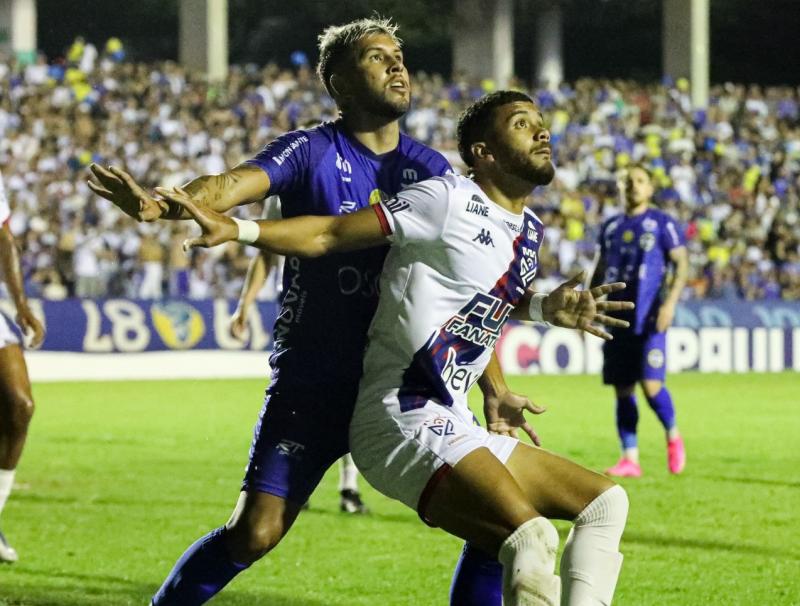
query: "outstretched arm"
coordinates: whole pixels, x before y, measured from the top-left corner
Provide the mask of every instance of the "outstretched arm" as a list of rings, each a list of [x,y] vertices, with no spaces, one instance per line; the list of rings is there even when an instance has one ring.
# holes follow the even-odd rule
[[[17,310],[17,323],[26,335],[33,334],[30,338],[30,346],[36,348],[42,343],[45,333],[43,326],[30,310],[24,291],[23,281],[20,268],[18,249],[8,226],[4,224],[0,229],[0,265],[8,290]]]
[[[389,242],[374,208],[366,208],[354,213],[341,216],[306,216],[280,220],[237,221],[206,207],[197,206],[189,193],[179,187],[172,190],[157,187],[156,192],[165,199],[182,207],[201,227],[202,235],[185,241],[184,248],[201,247],[211,247],[237,239],[273,253],[303,257],[316,257],[331,253],[374,247]],[[240,234],[240,227],[252,228],[252,233]]]
[[[90,167],[92,175],[88,182],[90,189],[102,197],[110,201],[127,214],[139,221],[153,221],[159,219],[187,219],[192,218],[182,207],[165,199],[161,199],[149,193],[136,182],[131,175],[121,168],[115,167],[105,168],[93,163]],[[258,167],[243,164],[220,174],[200,176],[186,184],[183,189],[197,205],[204,206],[223,212],[235,206],[257,201],[264,198],[270,190],[270,180],[265,171]]]
[[[585,272],[581,272],[548,294],[528,293],[512,312],[511,317],[518,320],[542,320],[555,326],[578,329],[606,340],[611,340],[611,334],[593,325],[597,323],[610,327],[627,327],[629,322],[608,316],[604,312],[634,309],[634,303],[625,301],[599,301],[600,298],[610,293],[622,290],[627,286],[622,282],[605,284],[586,290],[579,291],[575,288],[585,281]]]

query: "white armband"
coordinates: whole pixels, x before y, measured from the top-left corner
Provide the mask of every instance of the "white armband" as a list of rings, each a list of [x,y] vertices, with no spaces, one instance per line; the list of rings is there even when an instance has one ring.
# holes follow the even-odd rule
[[[542,304],[544,299],[549,295],[546,293],[536,293],[531,296],[529,307],[529,316],[532,321],[544,324],[550,326],[549,322],[546,322],[543,316]]]
[[[238,228],[237,242],[248,244],[255,242],[258,238],[260,233],[260,229],[259,225],[256,221],[233,218],[233,220],[236,224]]]

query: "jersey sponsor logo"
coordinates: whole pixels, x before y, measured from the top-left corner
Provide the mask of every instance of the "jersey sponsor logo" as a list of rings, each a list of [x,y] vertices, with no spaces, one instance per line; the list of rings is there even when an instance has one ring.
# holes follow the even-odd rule
[[[510,231],[511,231],[518,234],[522,232],[523,225],[521,224],[517,224],[504,220],[504,222]]]
[[[473,195],[470,201],[468,201],[466,209],[468,213],[475,214],[479,216],[488,217],[489,209],[479,196]]]
[[[642,250],[646,252],[650,251],[654,248],[656,241],[655,235],[652,233],[645,233],[640,236],[639,241],[639,245]]]
[[[487,229],[481,229],[480,233],[472,239],[473,242],[477,241],[481,244],[487,246],[492,245],[490,246],[495,247],[490,231]]]
[[[341,202],[339,210],[340,214],[348,214],[353,212],[358,209],[358,203],[354,201],[346,200]]]
[[[522,281],[526,286],[531,283],[538,269],[538,257],[535,250],[523,246],[522,251],[523,255],[520,261],[520,276]]]
[[[634,239],[634,232],[631,230],[625,230],[623,233],[622,237],[622,241],[626,243],[631,243]]]
[[[276,447],[281,455],[294,458],[299,458],[305,449],[304,445],[288,439],[285,439],[278,443]]]
[[[461,367],[456,363],[457,358],[456,353],[452,347],[449,347],[445,364],[441,372],[441,377],[445,384],[450,390],[466,394],[480,377],[480,373],[472,372],[467,368]]]
[[[352,167],[351,163],[347,160],[343,158],[337,153],[336,160],[336,165],[337,169],[339,169],[342,182],[351,182]]]
[[[450,436],[455,434],[453,421],[442,417],[437,417],[427,421],[424,424],[431,432],[438,436]]]
[[[301,289],[299,282],[300,280],[300,260],[296,257],[288,257],[284,266],[294,273],[293,274],[282,301],[280,313],[276,319],[274,326],[274,333],[275,347],[278,348],[280,343],[287,337],[293,325],[299,321],[304,309],[307,291]]]
[[[410,210],[410,205],[408,201],[395,197],[385,202],[384,205],[389,212],[393,215],[406,210]]]
[[[647,355],[647,361],[648,365],[656,369],[660,368],[664,365],[665,359],[664,352],[659,349],[651,349]]]
[[[404,168],[402,174],[401,188],[404,188],[415,183],[419,181],[418,173],[415,169],[409,168]]]
[[[476,345],[484,347],[493,347],[500,335],[502,327],[506,321],[512,309],[512,305],[494,296],[484,293],[477,293],[470,302],[461,309],[458,314],[449,320],[445,326],[444,330]]]
[[[280,167],[286,159],[298,148],[305,143],[309,143],[309,139],[304,134],[295,139],[279,154],[277,156],[273,156],[272,160]]]
[[[529,227],[527,233],[529,241],[530,240],[534,243],[538,243],[539,241],[539,235],[536,229]]]
[[[172,349],[188,349],[197,344],[205,335],[206,327],[202,315],[191,305],[177,301],[163,303],[154,303],[151,307],[150,311],[154,327],[166,346]]]

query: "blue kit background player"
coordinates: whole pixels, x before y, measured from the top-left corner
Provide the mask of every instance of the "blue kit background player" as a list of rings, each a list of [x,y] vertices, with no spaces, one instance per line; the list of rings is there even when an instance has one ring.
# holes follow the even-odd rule
[[[635,395],[636,383],[640,383],[646,398],[665,430],[667,439],[668,467],[671,473],[681,473],[685,464],[685,448],[677,427],[671,394],[664,385],[666,372],[666,331],[672,322],[676,305],[687,280],[688,262],[683,233],[674,219],[667,214],[650,206],[654,190],[651,176],[646,166],[635,164],[628,169],[623,183],[624,213],[611,218],[604,223],[600,231],[597,264],[591,283],[595,285],[607,281],[624,281],[629,285],[624,292],[611,294],[612,298],[635,301],[636,309],[620,316],[630,322],[630,327],[612,330],[613,340],[604,343],[603,381],[615,387],[617,401],[616,408],[617,427],[622,449],[622,456],[616,465],[605,471],[611,475],[634,477],[641,476],[637,438],[638,411]],[[671,284],[666,284],[672,272]]]
[[[153,600],[153,604],[201,604],[217,593],[236,575],[276,546],[293,524],[304,503],[328,467],[347,451],[348,426],[358,387],[366,333],[377,304],[377,280],[386,250],[379,248],[312,260],[286,259],[282,308],[275,326],[273,376],[255,432],[250,459],[239,501],[228,523],[195,542],[179,560]],[[257,157],[221,174],[200,177],[183,187],[199,203],[220,211],[280,194],[284,216],[345,214],[394,195],[405,186],[451,170],[443,156],[401,134],[398,121],[410,105],[410,82],[393,25],[386,20],[366,19],[327,29],[320,38],[319,75],[341,111],[341,119],[312,129],[288,133],[266,147]],[[123,169],[92,166],[91,189],[139,220],[186,218],[181,208],[149,195]],[[518,426],[534,437],[519,409],[541,412],[527,400],[508,391],[495,358],[481,381],[488,421],[505,433],[515,433]],[[491,580],[499,594],[500,571]]]

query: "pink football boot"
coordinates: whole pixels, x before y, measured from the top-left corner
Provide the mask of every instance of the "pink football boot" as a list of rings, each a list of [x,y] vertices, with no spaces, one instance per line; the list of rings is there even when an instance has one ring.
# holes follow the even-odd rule
[[[686,457],[684,443],[681,437],[679,436],[667,442],[668,467],[670,472],[673,474],[680,474],[684,469],[686,461]]]
[[[640,477],[642,474],[641,466],[637,463],[629,459],[622,457],[614,466],[605,470],[605,473],[610,476],[621,477]]]

